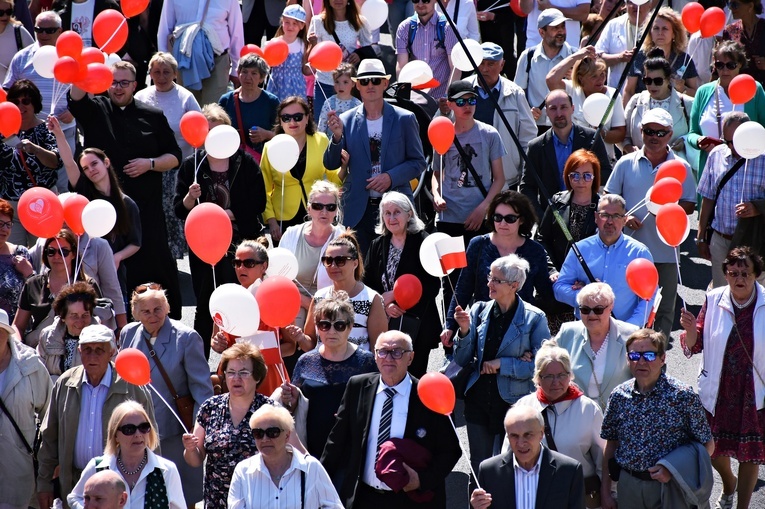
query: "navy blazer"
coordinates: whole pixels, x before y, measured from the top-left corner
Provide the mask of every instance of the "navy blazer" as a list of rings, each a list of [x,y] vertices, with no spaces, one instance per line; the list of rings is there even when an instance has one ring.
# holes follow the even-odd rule
[[[342,224],[353,229],[358,224],[365,212],[369,195],[367,188],[367,179],[371,177],[371,152],[364,105],[362,104],[340,115],[344,127],[342,139],[334,144],[332,137],[324,155],[324,165],[328,168],[339,168],[341,164],[341,152],[344,148],[350,155],[349,172],[343,184],[343,190],[341,198],[344,215]],[[422,144],[420,140],[419,127],[415,115],[407,110],[391,105],[386,102],[383,107],[383,125],[381,145],[382,172],[389,174],[392,182],[390,190],[398,191],[413,199],[410,181],[419,177],[426,167]]]

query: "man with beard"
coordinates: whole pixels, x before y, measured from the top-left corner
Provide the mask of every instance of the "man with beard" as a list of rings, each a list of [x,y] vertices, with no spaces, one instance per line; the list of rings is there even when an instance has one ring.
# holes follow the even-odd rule
[[[563,90],[554,90],[547,95],[545,102],[547,114],[552,124],[552,128],[529,142],[528,151],[530,166],[525,167],[521,178],[520,191],[528,197],[534,206],[539,218],[543,217],[547,202],[531,172],[536,171],[550,197],[555,193],[566,189],[563,179],[563,171],[567,158],[575,151],[583,148],[593,151],[598,158],[601,166],[601,181],[605,181],[610,173],[611,167],[603,140],[599,137],[593,142],[596,130],[573,123],[574,106],[571,97]]]

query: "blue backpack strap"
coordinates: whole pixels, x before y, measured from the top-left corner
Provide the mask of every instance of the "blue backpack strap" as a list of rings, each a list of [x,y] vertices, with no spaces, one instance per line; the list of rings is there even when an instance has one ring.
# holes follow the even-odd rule
[[[419,19],[415,13],[409,20],[409,26],[407,46],[407,51],[410,60],[414,59],[412,48],[418,25]]]
[[[439,14],[439,17],[437,23],[436,30],[436,34],[438,42],[435,48],[441,48],[445,49],[445,30],[447,21],[445,16],[443,14]]]

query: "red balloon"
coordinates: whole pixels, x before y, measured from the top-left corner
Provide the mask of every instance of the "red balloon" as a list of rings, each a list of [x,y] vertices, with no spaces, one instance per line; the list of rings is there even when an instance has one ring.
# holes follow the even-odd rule
[[[259,306],[261,321],[272,327],[284,327],[293,323],[300,310],[300,293],[294,282],[283,276],[272,276],[267,278],[259,285],[255,297]]]
[[[311,52],[309,56],[308,61],[312,66],[320,71],[329,72],[333,71],[342,63],[343,53],[339,45],[333,41],[323,41],[316,45]]]
[[[285,62],[289,54],[289,46],[283,39],[271,39],[264,45],[263,50],[264,58],[270,67],[278,66]]]
[[[757,83],[751,75],[747,74],[740,74],[731,80],[728,92],[730,99],[733,104],[745,104],[755,97],[757,87]]]
[[[418,395],[423,404],[430,410],[443,415],[448,415],[453,412],[456,401],[456,397],[454,387],[447,376],[438,372],[429,372],[420,378],[417,389]]]
[[[84,80],[76,82],[75,85],[82,90],[90,93],[97,94],[104,92],[110,88],[113,78],[113,74],[110,67],[105,64],[95,63],[87,65],[86,76]]]
[[[207,264],[215,265],[224,257],[231,244],[233,231],[231,221],[224,210],[217,204],[207,202],[195,206],[188,215],[185,224],[185,233],[188,244],[194,254]]]
[[[120,0],[120,7],[125,17],[130,18],[140,14],[145,11],[148,6],[149,6],[150,0]]]
[[[92,47],[84,48],[80,57],[79,62],[86,65],[92,63],[99,63],[103,64],[106,62],[105,55],[98,48]]]
[[[22,122],[20,110],[16,105],[10,102],[2,102],[0,105],[0,133],[5,138],[18,134]]]
[[[240,58],[241,58],[248,54],[253,53],[262,57],[264,57],[264,53],[262,49],[258,46],[254,44],[248,44],[243,46],[240,52]]]
[[[700,18],[700,25],[701,37],[705,38],[713,36],[722,30],[725,26],[726,16],[723,10],[718,7],[711,7],[703,12]]]
[[[41,187],[33,187],[24,191],[19,200],[18,207],[19,218],[25,230],[31,234],[43,238],[52,238],[61,230],[64,219],[63,207],[55,194],[48,189]]]
[[[7,98],[7,94],[4,89],[3,90],[0,86],[0,103],[5,102]]]
[[[435,117],[430,123],[428,129],[428,137],[430,142],[434,149],[438,154],[443,155],[447,152],[453,143],[455,135],[454,124],[446,117]]]
[[[626,280],[631,290],[642,299],[647,300],[652,298],[658,286],[658,272],[653,262],[645,258],[638,258],[631,261],[628,265],[626,271]]]
[[[651,193],[650,201],[658,205],[663,205],[669,203],[677,203],[682,195],[682,184],[676,179],[672,177],[665,177],[656,182]]]
[[[205,116],[200,111],[187,111],[182,117],[180,121],[180,130],[183,137],[192,147],[197,148],[201,147],[204,143],[209,130],[209,125]]]
[[[528,15],[529,14],[523,12],[520,6],[520,0],[511,0],[510,3],[510,7],[513,12],[518,16],[521,17],[527,17]]]
[[[68,56],[78,60],[83,50],[83,42],[80,34],[71,30],[67,30],[60,34],[60,35],[56,41],[56,50],[59,57]]]
[[[135,348],[125,348],[118,353],[115,359],[115,367],[120,377],[129,383],[140,386],[145,386],[151,382],[150,373],[150,367],[148,359],[143,352]]]
[[[677,180],[682,184],[685,180],[687,176],[687,171],[685,165],[680,160],[674,159],[662,163],[659,167],[655,179],[655,183],[664,178],[669,177],[675,178]]]
[[[394,294],[394,298],[397,305],[405,311],[415,306],[421,299],[423,291],[421,281],[415,276],[411,274],[405,274],[396,279],[393,290]]]
[[[59,57],[54,66],[53,72],[55,79],[62,83],[70,84],[76,81],[79,75],[80,64],[71,56]]]
[[[71,230],[77,235],[81,235],[85,233],[81,218],[83,209],[90,202],[87,198],[79,194],[71,194],[64,202],[63,206],[64,216],[64,220]]]
[[[106,9],[99,14],[94,20],[92,29],[94,41],[103,52],[109,54],[116,53],[124,46],[127,41],[128,33],[127,21],[124,15],[118,11],[113,9]]]
[[[700,21],[701,17],[704,12],[704,7],[700,4],[696,2],[692,2],[685,5],[682,10],[681,18],[684,26],[688,32],[692,34],[696,32],[700,29]]]
[[[677,247],[684,241],[689,232],[689,226],[687,214],[681,206],[675,203],[669,203],[661,206],[656,214],[656,225],[658,233],[665,243],[672,247]]]

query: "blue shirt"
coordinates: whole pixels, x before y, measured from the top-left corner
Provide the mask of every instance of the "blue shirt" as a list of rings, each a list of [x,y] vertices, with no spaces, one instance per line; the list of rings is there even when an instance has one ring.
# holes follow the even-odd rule
[[[557,137],[554,132],[552,134],[553,144],[555,151],[559,174],[560,182],[560,189],[567,189],[563,177],[563,170],[568,157],[571,155],[573,146],[573,139],[574,131],[572,126],[567,141],[565,144]]]
[[[112,380],[112,368],[110,362],[106,371],[99,384],[94,386],[89,382],[87,372],[83,372],[83,381],[81,387],[81,397],[79,423],[75,443],[73,464],[75,468],[82,470],[93,457],[103,454],[104,443],[102,429],[103,409]]]
[[[641,300],[629,287],[626,280],[626,268],[631,261],[638,258],[645,258],[653,262],[652,255],[645,245],[623,234],[612,246],[606,246],[597,234],[575,243],[596,280],[609,284],[615,295],[613,312],[616,319],[642,327],[652,306],[653,298],[649,301]],[[574,307],[577,317],[579,317],[578,306],[576,300],[579,290],[573,290],[572,285],[577,281],[588,283],[589,281],[572,248],[568,253],[561,268],[559,278],[553,285],[555,297],[558,301]]]

